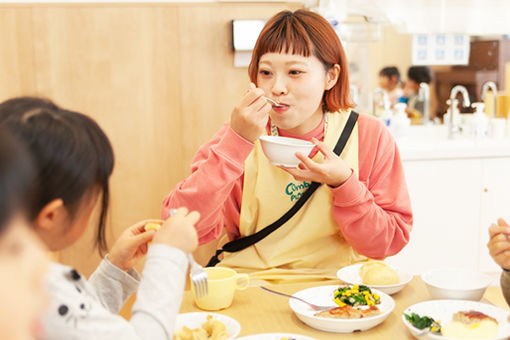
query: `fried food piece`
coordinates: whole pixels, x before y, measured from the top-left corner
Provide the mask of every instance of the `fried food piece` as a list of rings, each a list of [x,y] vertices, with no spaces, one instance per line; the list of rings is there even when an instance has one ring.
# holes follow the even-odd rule
[[[453,316],[453,320],[462,322],[466,324],[473,324],[479,322],[483,320],[489,320],[497,324],[497,320],[483,313],[478,311],[471,310],[469,311],[460,311],[454,314]]]
[[[174,335],[173,340],[225,340],[229,338],[229,334],[226,330],[226,326],[221,322],[215,319],[210,315],[208,314],[206,322],[202,323],[201,328],[191,329],[185,326],[181,330],[180,332]]]

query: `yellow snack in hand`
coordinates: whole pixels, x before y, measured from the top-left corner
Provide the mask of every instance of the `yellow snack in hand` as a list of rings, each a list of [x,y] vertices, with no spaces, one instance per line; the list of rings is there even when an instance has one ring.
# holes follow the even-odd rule
[[[145,228],[145,231],[152,231],[150,230],[158,231],[161,227],[161,225],[157,223],[151,222],[152,223],[147,223],[144,228]]]
[[[364,284],[371,285],[391,285],[400,283],[397,273],[393,269],[389,267],[383,262],[370,262],[363,265],[360,269],[360,276]]]

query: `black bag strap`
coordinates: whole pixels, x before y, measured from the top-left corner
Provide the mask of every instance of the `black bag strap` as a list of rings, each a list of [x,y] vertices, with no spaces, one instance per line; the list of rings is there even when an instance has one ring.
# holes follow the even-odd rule
[[[322,183],[313,182],[310,186],[290,209],[286,213],[273,223],[259,231],[251,235],[234,240],[227,243],[221,248],[216,250],[216,254],[212,256],[207,265],[207,267],[215,266],[219,261],[219,255],[225,251],[230,252],[238,252],[262,240],[280,227],[285,223],[302,207]],[[344,148],[351,134],[359,115],[355,112],[351,111],[350,115],[333,151],[335,154],[340,155]]]

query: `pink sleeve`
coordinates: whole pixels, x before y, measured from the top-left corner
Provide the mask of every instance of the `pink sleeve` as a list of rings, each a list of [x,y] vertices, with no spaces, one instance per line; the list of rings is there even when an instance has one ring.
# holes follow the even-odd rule
[[[253,144],[236,134],[227,123],[216,134],[210,141],[202,146],[194,157],[191,167],[192,174],[177,185],[163,201],[161,215],[163,219],[168,218],[168,212],[170,208],[186,207],[190,210],[200,211],[201,216],[196,226],[199,237],[200,245],[218,238],[225,226],[230,238],[234,238],[238,234],[237,227],[239,219],[242,190],[242,181],[244,173],[244,161],[253,149]]]
[[[341,228],[343,234],[346,239],[357,252],[370,258],[381,259],[399,252],[409,241],[410,232],[412,227],[412,211],[402,164],[396,143],[388,130],[373,118],[365,115],[360,115],[359,125],[359,177],[353,173],[349,179],[339,187],[332,188],[334,209],[334,215]]]

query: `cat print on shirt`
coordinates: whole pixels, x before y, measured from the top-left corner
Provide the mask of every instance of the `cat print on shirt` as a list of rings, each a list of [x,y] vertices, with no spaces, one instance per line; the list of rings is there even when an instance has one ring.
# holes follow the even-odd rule
[[[70,303],[62,303],[57,307],[57,311],[58,315],[62,317],[66,323],[71,323],[76,329],[79,321],[88,317],[91,308],[91,304],[89,299],[89,295],[85,289],[84,280],[81,276],[76,270],[73,269],[64,274],[66,280],[71,281],[79,294],[81,298]]]

